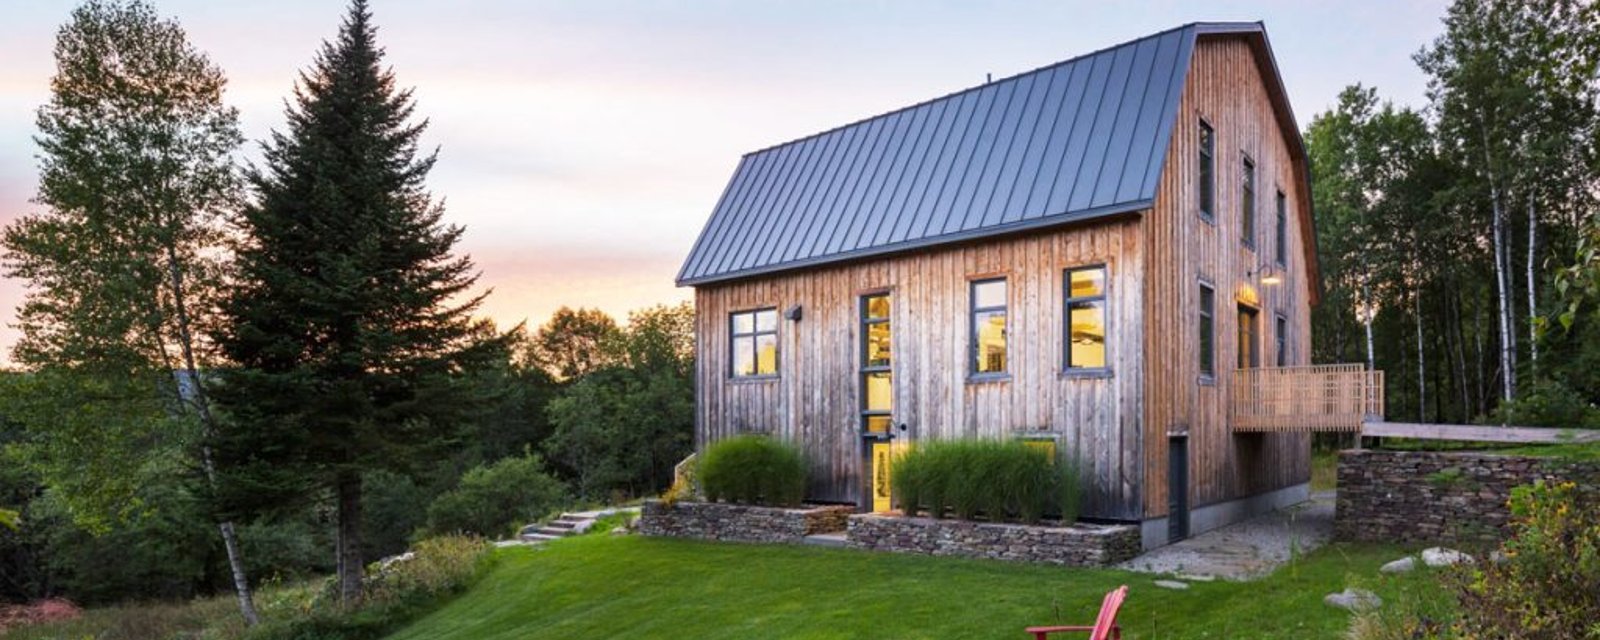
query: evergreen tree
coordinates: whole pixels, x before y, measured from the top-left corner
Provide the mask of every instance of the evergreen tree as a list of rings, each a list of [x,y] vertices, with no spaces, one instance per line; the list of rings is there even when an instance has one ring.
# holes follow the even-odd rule
[[[11,354],[31,375],[5,384],[5,410],[30,426],[29,460],[70,509],[76,522],[101,532],[113,521],[138,515],[140,487],[175,480],[187,464],[211,471],[209,452],[200,446],[196,461],[187,458],[196,430],[215,430],[199,371],[207,364],[207,343],[201,338],[222,280],[221,214],[235,203],[238,179],[232,156],[241,142],[236,111],[221,101],[226,79],[207,57],[189,44],[182,28],[139,1],[91,0],[75,10],[57,38],[51,101],[39,109],[40,183],[37,202],[46,208],[8,225],[3,233],[7,275],[28,282],[28,295],[16,318],[23,335]],[[252,624],[256,619],[233,524],[219,522],[243,615]]]
[[[396,89],[393,73],[384,67],[366,1],[354,0],[335,40],[324,44],[311,69],[302,74],[287,114],[287,132],[275,132],[264,146],[265,165],[247,176],[256,196],[240,217],[242,241],[237,248],[238,284],[222,307],[231,321],[217,340],[237,367],[226,372],[217,397],[234,419],[216,443],[224,477],[222,502],[239,511],[287,506],[304,498],[333,495],[338,519],[337,561],[340,596],[349,604],[361,598],[362,472],[386,469],[403,471],[451,446],[470,402],[455,379],[484,355],[504,347],[475,327],[471,315],[483,298],[470,293],[477,277],[469,258],[451,253],[463,230],[442,222],[443,209],[423,187],[436,155],[417,153],[418,140],[426,124],[410,122],[414,106],[410,91]]]

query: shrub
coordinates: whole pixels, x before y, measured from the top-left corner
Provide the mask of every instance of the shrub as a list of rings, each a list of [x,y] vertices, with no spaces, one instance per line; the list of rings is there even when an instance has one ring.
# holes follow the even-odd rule
[[[463,532],[490,537],[506,534],[516,527],[544,516],[561,507],[567,496],[564,484],[545,472],[541,459],[532,453],[519,457],[506,458],[487,466],[475,467],[464,474],[456,489],[443,494],[428,507],[428,530],[436,534]]]
[[[763,436],[746,435],[727,438],[708,447],[699,465],[698,478],[708,500],[772,506],[797,506],[804,497],[807,475],[806,463],[800,451],[791,444]]]
[[[980,513],[995,521],[1014,519],[1034,524],[1047,515],[1056,515],[1068,522],[1076,519],[1079,490],[1076,466],[1066,457],[1053,461],[1046,451],[1015,440],[930,441],[912,449],[897,460],[892,471],[892,485],[900,505],[908,516],[924,511],[939,519],[949,510],[958,518],[975,519]]]
[[[1458,631],[1471,631],[1474,637],[1560,638],[1600,638],[1600,596],[1596,596],[1595,585],[1600,585],[1600,507],[1591,494],[1585,497],[1574,483],[1547,484],[1542,481],[1514,489],[1510,504],[1513,520],[1513,535],[1503,546],[1503,561],[1469,565],[1452,572],[1450,579],[1461,605]]]

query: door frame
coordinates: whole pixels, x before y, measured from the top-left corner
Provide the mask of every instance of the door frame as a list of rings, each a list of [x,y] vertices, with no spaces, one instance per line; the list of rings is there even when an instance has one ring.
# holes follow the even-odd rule
[[[1168,491],[1168,544],[1190,537],[1189,462],[1189,439],[1187,434],[1168,434]]]
[[[856,320],[857,338],[855,383],[858,397],[855,431],[861,443],[858,511],[873,512],[878,510],[875,504],[879,475],[876,465],[880,453],[893,460],[898,430],[902,435],[907,427],[895,420],[894,401],[898,390],[894,368],[894,300],[892,288],[859,291],[856,295],[857,309]],[[890,355],[888,366],[867,366],[869,327],[880,324],[889,326]],[[889,380],[890,408],[886,410],[868,409],[867,376],[886,374]],[[888,316],[881,318],[869,317],[868,300],[879,297],[889,300]],[[881,432],[868,431],[867,424],[868,418],[887,418],[887,427]],[[885,510],[887,510],[889,497],[885,497]],[[883,479],[887,481],[887,469]]]

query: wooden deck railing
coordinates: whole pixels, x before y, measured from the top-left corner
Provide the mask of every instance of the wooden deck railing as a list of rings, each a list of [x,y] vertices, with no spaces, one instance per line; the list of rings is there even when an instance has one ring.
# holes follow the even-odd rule
[[[1361,364],[1340,364],[1242,369],[1235,370],[1232,379],[1232,400],[1229,411],[1230,426],[1236,432],[1291,432],[1324,431],[1348,432],[1359,431],[1364,421],[1382,418],[1384,406],[1383,371],[1366,371]]]

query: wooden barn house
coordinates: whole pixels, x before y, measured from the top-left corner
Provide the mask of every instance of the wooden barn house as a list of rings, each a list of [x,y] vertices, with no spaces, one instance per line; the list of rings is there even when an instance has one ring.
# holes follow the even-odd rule
[[[1084,473],[1086,519],[1142,523],[1147,548],[1307,498],[1310,430],[1355,430],[1379,401],[1373,373],[1349,366],[1309,367],[1311,307],[1320,289],[1306,152],[1261,23],[1199,23],[1187,25],[745,155],[678,275],[678,284],[694,287],[698,314],[697,447],[736,433],[762,433],[791,439],[805,448],[812,466],[809,499],[887,510],[886,469],[896,448],[941,438],[1021,438],[1076,455]]]

